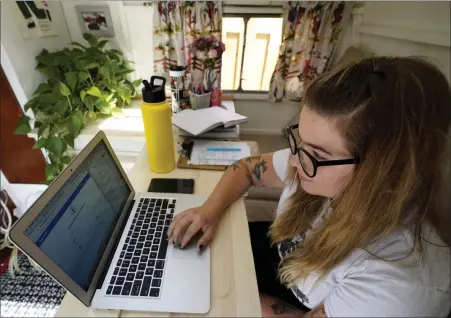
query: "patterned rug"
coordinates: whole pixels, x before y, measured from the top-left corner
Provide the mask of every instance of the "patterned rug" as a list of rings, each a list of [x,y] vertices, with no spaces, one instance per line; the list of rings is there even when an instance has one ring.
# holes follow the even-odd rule
[[[19,265],[23,272],[15,277],[11,277],[8,270],[3,273],[0,277],[0,294],[1,298],[0,305],[0,317],[54,317],[65,294],[66,290],[62,287],[48,275],[43,271],[38,271],[33,268],[25,255],[21,254],[18,257]]]

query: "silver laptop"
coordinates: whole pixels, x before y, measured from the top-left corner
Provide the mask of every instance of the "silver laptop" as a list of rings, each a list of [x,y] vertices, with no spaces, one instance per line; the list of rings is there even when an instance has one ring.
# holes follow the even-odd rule
[[[35,261],[50,275],[87,306],[104,309],[198,313],[207,313],[210,308],[210,252],[208,248],[199,254],[194,243],[182,250],[168,243],[166,235],[169,225],[176,214],[204,203],[207,197],[184,194],[135,193],[104,133],[100,132],[47,189],[28,211],[19,219],[11,230],[10,237],[14,244]]]

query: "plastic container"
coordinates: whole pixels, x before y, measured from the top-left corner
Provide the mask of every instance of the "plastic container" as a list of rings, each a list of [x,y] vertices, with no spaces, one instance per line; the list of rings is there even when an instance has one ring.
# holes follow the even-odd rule
[[[190,94],[190,98],[191,108],[194,110],[198,109],[207,108],[210,106],[211,94],[211,92],[199,95],[191,92]]]
[[[160,173],[166,173],[172,171],[175,167],[175,154],[171,118],[172,114],[170,104],[166,101],[165,90],[164,86],[166,81],[165,77],[155,76],[151,76],[150,83],[146,80],[143,81],[144,87],[142,90],[143,102],[141,106],[142,115],[145,133],[146,145],[148,151],[149,163],[150,168],[153,172]],[[155,85],[155,80],[162,80],[162,85]]]

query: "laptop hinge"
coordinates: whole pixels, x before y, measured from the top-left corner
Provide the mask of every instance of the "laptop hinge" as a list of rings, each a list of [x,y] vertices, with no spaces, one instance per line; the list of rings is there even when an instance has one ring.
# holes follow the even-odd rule
[[[103,284],[109,269],[111,263],[118,245],[120,241],[122,235],[117,235],[116,242],[115,240],[114,245],[112,249],[112,254],[111,252],[108,258],[107,263],[107,264],[102,274],[102,276],[97,285],[97,289],[101,288]],[[119,233],[123,233],[125,226],[127,223],[128,218],[134,206],[135,202],[134,198],[130,204],[124,221],[119,232]]]

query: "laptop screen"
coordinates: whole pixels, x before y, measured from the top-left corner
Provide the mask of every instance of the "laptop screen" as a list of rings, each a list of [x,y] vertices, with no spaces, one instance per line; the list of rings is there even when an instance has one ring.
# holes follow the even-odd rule
[[[26,235],[55,263],[83,289],[87,290],[126,201],[131,191],[104,142],[102,140],[78,167],[67,181],[48,203],[25,231]]]

